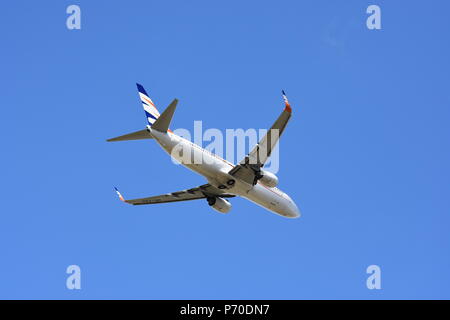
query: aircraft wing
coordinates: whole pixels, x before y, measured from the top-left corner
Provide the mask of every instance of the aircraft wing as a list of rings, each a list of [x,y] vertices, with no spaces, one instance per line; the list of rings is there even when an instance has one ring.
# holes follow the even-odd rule
[[[291,116],[292,110],[285,94],[282,90],[285,108],[279,117],[261,140],[245,158],[229,172],[229,174],[250,184],[256,184],[257,179],[259,178],[258,173],[260,169],[267,161],[276,145],[288,122]]]
[[[140,205],[161,203],[165,203],[181,201],[186,201],[199,199],[203,199],[209,197],[221,197],[225,198],[234,197],[234,195],[226,193],[219,189],[209,184],[205,184],[198,187],[180,191],[154,196],[143,198],[133,199],[127,200],[123,198],[119,191],[115,188],[116,191],[120,199],[124,202],[134,205]]]

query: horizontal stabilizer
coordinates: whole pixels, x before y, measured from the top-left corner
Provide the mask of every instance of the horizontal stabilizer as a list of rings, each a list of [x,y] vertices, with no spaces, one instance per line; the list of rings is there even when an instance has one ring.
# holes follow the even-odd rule
[[[153,137],[150,132],[146,129],[145,129],[143,130],[142,130],[127,134],[113,138],[106,140],[109,142],[120,141],[135,140],[148,139],[152,139]]]
[[[171,121],[178,102],[178,99],[174,99],[172,102],[164,111],[153,124],[151,127],[153,129],[162,132],[167,132]]]

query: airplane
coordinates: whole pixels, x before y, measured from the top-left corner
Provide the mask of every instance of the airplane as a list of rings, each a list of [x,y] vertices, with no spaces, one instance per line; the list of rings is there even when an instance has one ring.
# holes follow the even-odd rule
[[[228,161],[173,133],[169,128],[178,100],[174,99],[161,115],[142,85],[137,84],[140,99],[142,103],[147,120],[147,125],[145,129],[109,139],[107,142],[148,139],[153,139],[172,157],[189,169],[205,177],[208,183],[193,188],[155,196],[126,200],[115,186],[115,190],[120,200],[128,204],[139,205],[206,199],[208,205],[220,213],[228,213],[231,209],[232,205],[227,199],[238,196],[242,197],[274,213],[287,218],[300,218],[300,211],[292,199],[285,193],[276,187],[278,183],[277,175],[262,169],[284,130],[291,116],[292,109],[284,91],[282,93],[285,107],[281,114],[261,140],[244,159],[235,165]],[[195,159],[202,159],[202,161],[195,161]]]

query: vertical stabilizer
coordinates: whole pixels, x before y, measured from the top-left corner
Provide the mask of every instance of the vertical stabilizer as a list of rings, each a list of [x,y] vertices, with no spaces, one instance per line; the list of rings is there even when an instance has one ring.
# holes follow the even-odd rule
[[[137,85],[138,90],[140,99],[142,103],[146,116],[149,125],[151,126],[159,118],[160,114],[152,100],[151,100],[143,86],[137,83],[136,85]]]

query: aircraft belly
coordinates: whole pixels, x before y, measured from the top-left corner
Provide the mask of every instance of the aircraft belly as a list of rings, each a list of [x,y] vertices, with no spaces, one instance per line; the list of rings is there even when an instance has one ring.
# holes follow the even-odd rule
[[[204,176],[208,179],[215,178],[223,172],[229,170],[229,165],[225,163],[220,159],[213,156],[207,153],[200,148],[191,146],[189,142],[173,137],[164,136],[163,139],[157,139],[158,142],[167,153],[178,162],[192,171]]]
[[[285,213],[286,205],[286,200],[269,188],[267,188],[257,183],[252,189],[247,192],[241,195],[241,196],[254,203],[274,213],[282,216],[286,216],[286,211]]]

